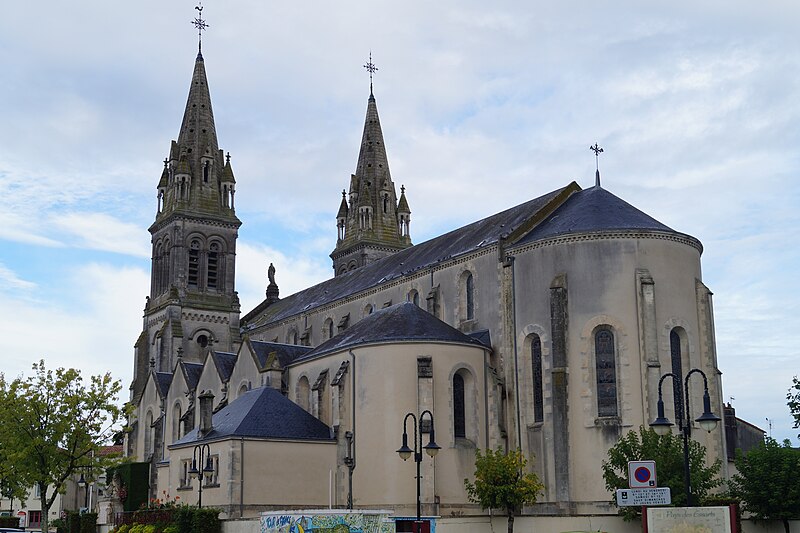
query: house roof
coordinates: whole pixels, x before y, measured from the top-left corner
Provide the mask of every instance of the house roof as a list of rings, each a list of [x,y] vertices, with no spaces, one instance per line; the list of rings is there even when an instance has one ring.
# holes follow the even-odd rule
[[[195,390],[201,376],[204,364],[200,363],[196,363],[183,361],[181,363],[187,385],[190,390]]]
[[[663,224],[599,186],[579,191],[573,194],[551,214],[517,243],[523,244],[562,235],[570,234],[616,230],[639,230],[664,232],[680,234],[671,228]]]
[[[211,356],[222,381],[226,383],[229,379],[235,365],[237,358],[237,354],[226,352],[211,351]]]
[[[282,395],[280,391],[270,387],[261,387],[246,392],[212,416],[212,431],[200,438],[196,428],[169,447],[179,446],[199,441],[241,437],[317,441],[334,441],[331,428]]]
[[[251,340],[251,344],[256,356],[261,369],[265,368],[270,354],[275,352],[281,367],[284,367],[305,354],[311,351],[311,347],[294,345],[279,343]]]
[[[162,398],[166,398],[172,381],[173,375],[172,373],[164,372],[154,372],[154,380],[159,394]]]
[[[410,302],[405,302],[374,312],[336,336],[321,344],[296,361],[298,362],[329,353],[343,350],[364,344],[398,342],[443,342],[468,344],[485,347],[481,340],[467,335],[461,332]]]
[[[242,318],[242,323],[251,326],[258,326],[273,323],[311,309],[379,285],[390,280],[414,274],[418,271],[458,256],[477,251],[482,248],[494,245],[528,224],[541,212],[553,207],[553,203],[563,201],[563,196],[579,189],[574,183],[544,195],[422,243],[402,250],[375,262],[340,275],[270,304],[267,299]]]

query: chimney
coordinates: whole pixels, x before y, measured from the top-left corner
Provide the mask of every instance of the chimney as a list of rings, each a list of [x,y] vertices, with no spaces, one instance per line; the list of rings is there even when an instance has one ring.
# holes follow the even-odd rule
[[[283,369],[279,361],[277,352],[274,351],[269,353],[265,366],[266,377],[265,384],[280,391],[282,387],[282,377]]]
[[[199,399],[200,418],[199,433],[200,436],[204,436],[210,432],[212,428],[212,420],[214,395],[209,389],[200,394]]]

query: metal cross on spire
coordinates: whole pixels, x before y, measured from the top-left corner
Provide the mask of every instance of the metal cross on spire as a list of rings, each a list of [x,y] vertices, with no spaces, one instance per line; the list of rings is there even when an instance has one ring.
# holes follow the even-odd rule
[[[370,78],[370,95],[373,96],[373,76],[374,72],[380,70],[372,63],[371,50],[369,56],[369,62],[362,66],[369,72]]]
[[[200,1],[195,8],[198,13],[196,18],[191,22],[198,30],[198,55],[201,55],[202,51],[202,32],[210,26],[202,19],[202,15],[203,7]]]
[[[594,152],[596,157],[596,186],[600,187],[599,159],[599,154],[604,152],[603,148],[599,147],[598,143],[595,143],[595,145],[589,147]]]

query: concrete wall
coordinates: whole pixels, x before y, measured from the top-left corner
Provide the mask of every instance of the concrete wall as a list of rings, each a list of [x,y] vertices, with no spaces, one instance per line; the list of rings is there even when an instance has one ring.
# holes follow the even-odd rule
[[[585,516],[581,517],[516,517],[515,522],[515,533],[579,533],[583,532],[632,533],[641,533],[641,526],[639,522],[624,522],[620,517],[610,516]],[[500,533],[506,531],[507,519],[504,515],[491,519],[491,524],[489,517],[476,517],[444,518],[436,520],[436,533]],[[769,521],[755,522],[751,520],[743,520],[742,533],[784,533],[782,522],[777,521]],[[223,522],[222,533],[260,533],[258,518],[250,520],[228,520]],[[800,520],[790,521],[790,533],[800,533]]]

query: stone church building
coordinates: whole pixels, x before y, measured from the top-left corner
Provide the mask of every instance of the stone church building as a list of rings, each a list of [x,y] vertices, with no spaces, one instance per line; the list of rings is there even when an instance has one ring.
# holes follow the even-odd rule
[[[418,425],[423,445],[433,437],[441,449],[435,458],[423,457],[421,494],[424,516],[451,516],[479,512],[467,499],[463,479],[473,476],[475,448],[522,449],[545,486],[544,494],[525,514],[616,514],[602,480],[601,462],[621,435],[655,419],[660,375],[700,368],[707,374],[713,412],[722,414],[721,374],[717,365],[712,298],[701,277],[701,244],[696,238],[667,227],[602,187],[598,176],[590,189],[568,182],[496,214],[419,244],[411,243],[411,202],[392,179],[375,97],[370,93],[355,173],[341,180],[345,190],[338,210],[331,279],[294,294],[281,296],[271,267],[265,301],[242,315],[235,287],[237,231],[241,224],[235,213],[236,182],[229,157],[218,145],[203,56],[198,54],[178,139],[172,142],[157,187],[158,212],[152,225],[152,274],[141,334],[136,343],[131,399],[136,408],[126,443],[128,456],[151,463],[151,492],[195,503],[203,469],[202,503],[222,508],[228,517],[251,516],[262,510],[338,506],[391,509],[401,518],[416,515],[415,468],[398,457],[406,413],[433,412]],[[709,461],[726,457],[724,431],[697,431],[692,434],[709,450]],[[692,411],[701,414],[702,383],[692,383]],[[667,415],[675,421],[673,388],[664,386]],[[407,428],[410,446],[417,428],[410,419]]]

